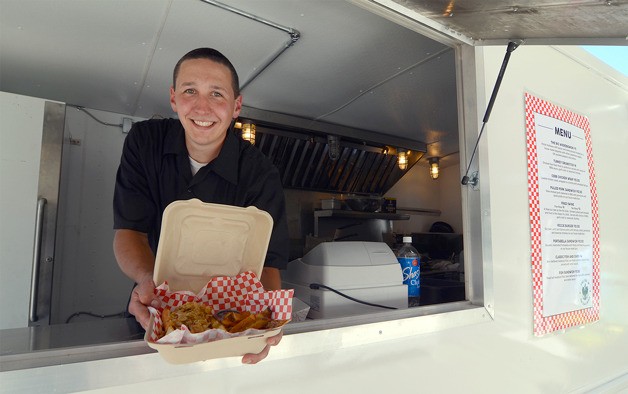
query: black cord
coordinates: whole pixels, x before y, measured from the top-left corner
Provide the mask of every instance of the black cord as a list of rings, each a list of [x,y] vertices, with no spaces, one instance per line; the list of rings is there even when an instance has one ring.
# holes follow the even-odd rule
[[[470,159],[464,176],[461,181],[462,185],[467,185],[469,180],[468,173],[482,134],[487,123],[499,90],[511,53],[524,41],[514,42],[510,41],[507,47],[505,56],[494,87],[483,119],[483,123]]]
[[[108,126],[114,127],[118,127],[122,128],[124,124],[117,124],[109,123],[102,121],[98,119],[92,114],[82,106],[70,105],[68,103],[68,105],[86,113],[89,116],[97,122],[103,125]]]
[[[316,283],[312,283],[309,285],[310,289],[316,289],[323,288],[331,291],[339,295],[355,302],[370,306],[388,309],[392,309],[395,310],[399,308],[377,304],[371,303],[354,298],[343,293],[330,287],[320,284]]]
[[[125,312],[116,313],[114,314],[104,315],[96,314],[89,312],[81,311],[83,312],[78,312],[74,313],[67,318],[65,322],[66,324],[70,322],[74,317],[77,317],[81,315],[88,315],[93,317],[97,317],[102,319],[106,318],[119,317],[125,317]]]

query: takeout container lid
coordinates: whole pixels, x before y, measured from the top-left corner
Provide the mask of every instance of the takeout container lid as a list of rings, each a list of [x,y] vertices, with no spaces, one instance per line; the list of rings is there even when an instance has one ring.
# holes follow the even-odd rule
[[[174,201],[166,207],[162,219],[162,224],[154,271],[154,281],[157,285],[167,280],[171,291],[187,290],[197,293],[205,286],[210,278],[216,276],[233,276],[246,271],[252,271],[260,278],[263,267],[273,226],[273,220],[270,214],[251,206],[246,208],[219,204],[205,203],[197,199]]]
[[[167,281],[171,291],[189,291],[197,294],[213,276],[234,276],[247,271],[253,271],[259,279],[263,267],[273,224],[272,217],[266,212],[253,207],[238,207],[203,202],[197,199],[176,201],[168,205],[164,212],[153,278],[156,285]],[[239,356],[249,353],[259,353],[266,345],[266,338],[277,334],[282,328],[271,329],[260,334],[235,337],[199,344],[160,344],[149,341],[154,324],[154,316],[152,316],[144,339],[152,349],[156,349],[165,360],[174,364],[180,364],[231,356]]]

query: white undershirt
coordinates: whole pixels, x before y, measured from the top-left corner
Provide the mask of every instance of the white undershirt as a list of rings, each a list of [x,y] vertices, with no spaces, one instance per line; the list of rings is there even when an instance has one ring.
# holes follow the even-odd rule
[[[209,163],[202,163],[195,161],[190,155],[189,158],[192,173],[193,177],[199,170],[201,168],[208,164]]]

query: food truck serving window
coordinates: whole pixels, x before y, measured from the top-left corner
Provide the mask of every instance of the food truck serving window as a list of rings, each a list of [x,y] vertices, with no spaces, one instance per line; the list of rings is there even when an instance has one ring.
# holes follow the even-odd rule
[[[492,295],[490,237],[488,185],[461,185],[460,178],[466,169],[477,139],[479,119],[485,97],[476,97],[475,51],[467,39],[452,37],[395,12],[365,1],[344,12],[367,12],[369,18],[376,17],[373,27],[387,32],[380,37],[411,37],[421,44],[414,46],[404,40],[372,43],[374,54],[387,53],[398,57],[394,62],[382,55],[379,64],[385,75],[352,72],[363,65],[349,58],[351,74],[364,77],[363,88],[344,102],[322,107],[320,119],[298,122],[299,116],[255,109],[253,101],[240,115],[258,123],[254,144],[279,168],[285,188],[291,241],[290,264],[282,273],[283,287],[295,289],[294,320],[283,329],[286,336],[338,330],[349,345],[382,341],[492,320]],[[152,352],[132,317],[117,320],[95,313],[79,312],[50,323],[32,320],[30,328],[0,330],[2,370],[7,370]],[[71,149],[101,149],[107,142],[86,137],[96,130],[99,138],[111,135],[109,127],[116,126],[117,113],[103,111],[95,115],[78,106],[79,111],[71,111],[65,108],[63,161],[80,158]],[[408,294],[396,254],[408,235],[420,255],[421,305],[408,308]],[[69,298],[74,302],[77,294],[93,296],[98,278],[78,281]],[[472,172],[487,166],[483,140],[471,166]],[[281,95],[269,94],[276,106],[299,112],[298,103],[281,101]],[[122,297],[126,306],[130,284],[124,282],[122,291],[113,291],[104,298]],[[4,349],[5,344],[25,344],[32,353]],[[69,189],[60,193],[62,201],[81,193]],[[57,238],[68,251],[72,248],[70,236]],[[77,273],[64,274],[60,271],[53,274],[70,282]],[[322,2],[319,6],[350,7],[341,2]],[[52,297],[58,296],[65,286],[53,286]],[[59,217],[72,210],[59,203]],[[255,82],[248,88],[255,99]],[[347,115],[343,112],[350,107],[359,109]],[[116,149],[120,149],[123,137],[115,141]],[[85,133],[84,138],[76,137],[76,129]],[[98,182],[100,177],[88,177],[90,182]],[[78,318],[94,318],[91,324]],[[440,172],[430,171],[435,162]],[[73,330],[82,324],[90,329]],[[34,357],[48,351],[49,357]],[[72,173],[72,169],[65,169],[62,176]],[[63,324],[75,318],[74,325]],[[89,184],[76,190],[90,189]],[[109,274],[102,277],[114,282]],[[404,132],[402,124],[411,126]]]

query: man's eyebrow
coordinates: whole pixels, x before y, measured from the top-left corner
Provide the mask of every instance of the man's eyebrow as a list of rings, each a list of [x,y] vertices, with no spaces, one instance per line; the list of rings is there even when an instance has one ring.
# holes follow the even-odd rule
[[[193,87],[197,86],[197,83],[192,81],[188,82],[182,82],[180,85],[180,87]],[[227,88],[222,86],[216,85],[211,85],[209,86],[211,89],[224,91],[228,90]]]

